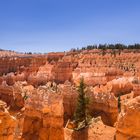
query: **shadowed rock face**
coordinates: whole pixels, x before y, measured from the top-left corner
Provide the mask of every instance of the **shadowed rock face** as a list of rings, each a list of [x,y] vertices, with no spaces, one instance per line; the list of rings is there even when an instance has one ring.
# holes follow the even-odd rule
[[[101,54],[100,50],[99,50],[95,52],[90,51],[59,53],[51,53],[44,55],[26,55],[13,53],[5,57],[0,56],[0,100],[6,102],[8,107],[4,107],[1,113],[0,120],[4,120],[6,117],[6,125],[0,124],[0,137],[4,134],[6,138],[11,138],[11,140],[64,140],[62,139],[70,140],[85,139],[89,140],[96,139],[98,140],[103,139],[109,140],[114,138],[115,129],[117,129],[116,138],[117,140],[134,139],[140,139],[139,132],[140,128],[139,119],[139,99],[140,83],[139,79],[140,73],[140,53],[133,54],[135,53],[124,52],[114,57],[109,53],[103,56]],[[73,118],[73,115],[76,108],[78,95],[77,86],[81,77],[83,77],[84,81],[87,86],[87,95],[90,99],[89,112],[92,117],[101,117],[100,122],[94,122],[87,128],[77,132],[64,128],[68,120]],[[119,113],[118,106],[118,97],[121,96],[121,113]],[[5,132],[5,128],[10,128],[10,131]],[[10,113],[5,112],[6,108]],[[116,128],[114,124],[117,124]]]

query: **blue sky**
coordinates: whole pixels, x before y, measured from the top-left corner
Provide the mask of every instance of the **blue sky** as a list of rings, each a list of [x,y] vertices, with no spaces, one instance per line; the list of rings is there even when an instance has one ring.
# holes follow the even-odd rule
[[[109,43],[122,43],[127,44],[140,43],[140,0],[0,0],[0,48],[5,49],[26,52],[32,51],[33,52],[40,52],[61,51],[70,50],[68,49],[73,48],[82,47],[90,44]]]

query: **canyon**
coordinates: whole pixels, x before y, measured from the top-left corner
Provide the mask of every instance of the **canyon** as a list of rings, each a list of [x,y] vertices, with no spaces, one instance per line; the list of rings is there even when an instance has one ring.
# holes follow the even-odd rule
[[[86,50],[63,52],[58,52],[43,54],[26,54],[7,51],[0,51],[0,140],[140,140],[140,52],[127,50],[128,49],[121,50],[121,54],[116,48],[116,55],[112,55],[111,50],[106,50],[103,56],[103,49],[95,49],[91,50]],[[79,83],[82,76],[86,85],[86,95],[90,98],[89,107],[89,113],[92,118],[91,123],[86,127],[80,130],[75,130],[72,121],[77,104],[78,94],[77,87]],[[120,99],[121,108],[118,108],[118,99]]]

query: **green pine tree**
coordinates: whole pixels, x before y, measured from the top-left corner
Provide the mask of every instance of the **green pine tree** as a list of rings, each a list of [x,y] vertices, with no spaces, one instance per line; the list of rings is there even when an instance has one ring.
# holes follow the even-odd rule
[[[84,80],[85,79],[81,78],[80,83],[78,87],[78,93],[79,93],[78,97],[76,110],[74,114],[74,118],[77,124],[80,122],[83,122],[84,120],[85,126],[88,124],[88,119],[87,121],[88,117],[88,109],[89,99],[90,98],[86,97],[85,89],[86,87],[84,81]]]

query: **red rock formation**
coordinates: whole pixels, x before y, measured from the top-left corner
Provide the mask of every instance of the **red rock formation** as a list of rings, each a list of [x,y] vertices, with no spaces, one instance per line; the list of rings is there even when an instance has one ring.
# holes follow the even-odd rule
[[[73,64],[70,62],[58,62],[57,65],[56,64],[52,71],[52,73],[54,77],[54,79],[53,80],[58,83],[63,83],[67,80],[71,81],[72,79],[72,72],[75,67],[76,67],[76,63],[74,64]]]
[[[38,67],[44,64],[45,64],[45,63],[47,59],[44,55],[44,57],[40,56],[18,56],[20,57],[15,56],[13,57],[8,57],[0,58],[0,75],[3,76],[1,75],[6,74],[12,72],[20,71],[21,67],[22,69],[24,65],[25,68],[23,69],[27,69],[29,73],[30,72],[38,70]]]
[[[14,133],[16,125],[16,119],[14,117],[10,116],[9,112],[6,110],[6,103],[5,103],[2,101],[0,101],[0,140],[14,140]]]
[[[136,96],[140,96],[140,84],[134,84],[133,86],[134,88],[133,89],[135,98]]]
[[[113,126],[116,121],[118,113],[117,102],[117,98],[112,94],[114,93],[108,92],[101,92],[97,90],[96,91],[96,87],[95,89],[91,89],[91,94],[89,91],[90,103],[90,111],[91,113],[94,117],[101,116],[103,122],[108,125]]]
[[[101,120],[99,120],[95,119],[90,126],[81,130],[77,131],[71,129],[65,128],[64,135],[65,133],[65,140],[114,140],[115,130],[115,128],[104,125]]]
[[[68,81],[67,80],[64,84],[60,85],[59,84],[59,89],[62,94],[63,98],[64,114],[64,126],[65,126],[68,120],[68,119],[72,119],[74,114],[74,112],[76,108],[78,94],[76,88],[72,86],[70,82]]]
[[[117,100],[118,94],[123,95],[130,93],[133,89],[132,81],[127,79],[128,78],[121,78],[119,79],[115,79],[109,82],[104,86],[97,86],[93,89],[91,89],[92,94],[89,95],[91,100],[91,112],[96,116],[101,116],[104,123],[109,125],[113,126],[117,119],[118,113],[118,98]]]
[[[47,57],[48,62],[55,61],[57,61],[62,58],[65,54],[64,52],[56,52],[58,53],[51,52],[53,53],[49,53],[48,52]]]
[[[22,93],[21,90],[21,85],[17,83],[13,86],[10,86],[6,85],[2,84],[4,85],[0,85],[0,99],[6,102],[8,106],[11,106],[9,107],[15,109],[18,108],[22,108],[24,105],[24,101],[21,94]]]
[[[63,128],[63,103],[62,96],[58,94],[52,93],[47,93],[46,88],[45,90],[43,86],[42,89],[38,89],[38,90],[33,92],[28,95],[29,96],[27,100],[26,99],[25,110],[24,116],[25,115],[23,126],[23,134],[22,136],[23,140],[39,140],[37,139],[44,140],[62,140],[64,139]]]
[[[49,81],[53,81],[54,78],[52,77],[54,77],[52,71],[52,70],[54,66],[52,64],[48,64],[48,61],[47,63],[39,68],[38,72],[30,74],[28,77],[27,82],[28,80],[28,83],[35,86],[44,85]]]
[[[120,55],[112,56],[109,50],[107,50],[105,55],[102,55],[102,51],[97,49],[98,50],[61,53],[51,53],[44,55],[8,53],[6,58],[6,53],[0,54],[0,99],[6,102],[10,108],[10,113],[14,109],[21,114],[21,118],[15,115],[18,120],[18,124],[20,127],[20,134],[15,134],[23,137],[22,140],[49,140],[64,140],[64,134],[63,129],[68,119],[72,118],[76,106],[78,93],[75,85],[79,84],[79,80],[83,75],[86,85],[87,83],[87,95],[89,96],[91,101],[89,107],[90,114],[95,117],[100,116],[104,124],[112,126],[115,124],[118,114],[118,96],[121,95],[121,108],[125,110],[119,117],[117,128],[117,139],[133,137],[140,139],[138,133],[139,127],[136,125],[136,132],[127,120],[136,124],[139,112],[137,108],[140,88],[139,89],[140,66],[140,53],[131,53],[127,50],[123,51]],[[100,137],[94,128],[90,127],[88,133],[88,139],[110,138],[106,135],[111,135],[110,140],[114,136],[107,132],[110,128],[102,124],[98,126],[99,130],[104,130]],[[66,139],[76,139],[82,137],[86,130],[82,130],[76,134],[72,131],[68,131],[68,138],[66,135]],[[134,98],[134,102],[132,103],[128,102]],[[97,136],[92,135],[92,130]],[[132,109],[135,115],[131,114]],[[68,80],[72,83],[64,82]],[[57,85],[53,82],[57,83],[62,85]],[[137,119],[133,120],[132,121],[132,117]],[[114,132],[110,131],[113,135]],[[124,123],[124,126],[120,125]]]
[[[125,105],[124,110],[122,110],[119,116],[117,126],[116,130],[117,128],[116,140],[125,140],[129,139],[134,140],[139,140],[140,138],[140,96],[137,97],[131,100],[127,103]]]
[[[118,96],[120,94],[121,95],[130,93],[133,89],[133,83],[132,85],[133,78],[128,78],[130,79],[126,78],[118,78],[120,79],[115,79],[112,81],[107,83],[107,88],[109,89],[110,87],[110,91],[114,93],[115,96]]]

